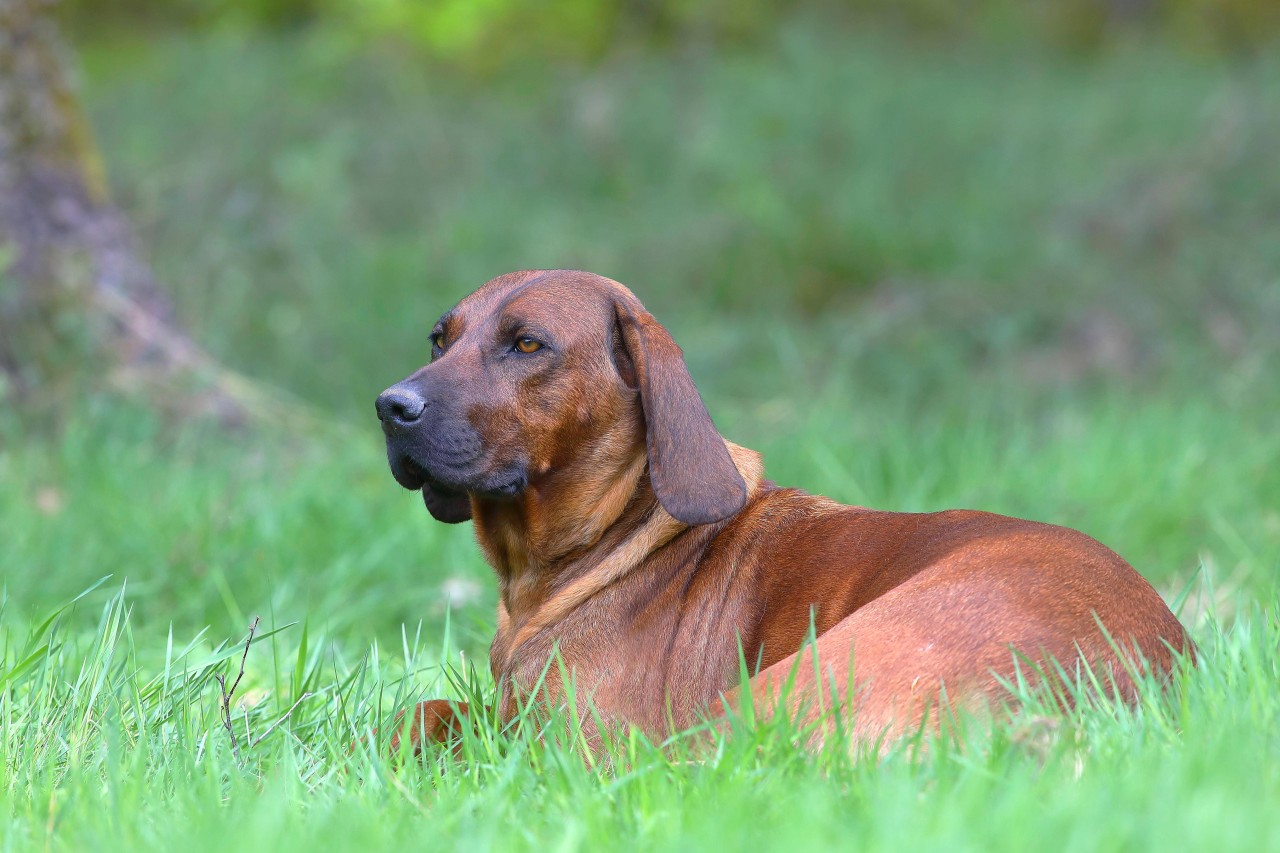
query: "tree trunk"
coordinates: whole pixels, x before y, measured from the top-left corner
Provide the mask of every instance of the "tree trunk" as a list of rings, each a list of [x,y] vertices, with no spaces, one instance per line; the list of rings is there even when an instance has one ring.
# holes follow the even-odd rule
[[[190,378],[197,376],[202,409],[233,417],[239,408],[233,380],[197,348],[175,322],[171,305],[138,252],[132,230],[123,214],[110,202],[103,166],[71,82],[68,59],[52,15],[54,0],[0,0],[0,381],[0,397],[45,398],[66,391],[88,364],[94,386],[144,392],[163,399],[168,391],[188,387],[187,396],[197,399]]]

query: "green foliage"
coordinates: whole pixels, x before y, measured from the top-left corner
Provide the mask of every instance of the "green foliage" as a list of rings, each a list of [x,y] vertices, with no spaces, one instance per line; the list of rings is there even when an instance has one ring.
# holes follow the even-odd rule
[[[1090,50],[1137,35],[1168,39],[1197,49],[1228,53],[1257,52],[1280,35],[1280,8],[1271,0],[1169,0],[1163,3],[1128,0],[1058,0],[1044,4],[1011,0],[806,0],[800,3],[760,0],[397,0],[241,0],[224,4],[200,0],[69,0],[71,21],[85,29],[104,22],[275,30],[315,24],[344,40],[394,39],[442,62],[474,70],[489,71],[512,63],[596,61],[620,51],[681,46],[701,48],[757,42],[801,13],[850,32],[870,26],[947,39],[994,41],[1028,40],[1043,45]]]
[[[786,30],[763,53],[714,60],[636,58],[603,71],[505,75],[482,87],[392,56],[335,57],[322,41],[174,40],[129,58],[125,71],[109,76],[118,53],[88,53],[94,119],[118,188],[185,320],[218,358],[352,420],[367,416],[374,396],[421,359],[430,322],[476,284],[507,270],[532,267],[585,267],[627,282],[675,330],[700,376],[716,376],[734,395],[767,393],[759,374],[776,356],[764,339],[778,322],[817,323],[819,331],[798,333],[795,359],[820,382],[831,345],[856,348],[859,395],[870,385],[908,389],[918,401],[956,383],[1053,389],[1105,378],[1119,387],[1181,382],[1231,395],[1248,393],[1280,346],[1280,246],[1271,227],[1280,199],[1272,162],[1280,141],[1280,114],[1268,107],[1280,78],[1280,63],[1187,62],[1163,50],[1137,51],[1087,64],[1033,53],[949,54],[870,35],[852,43],[802,27]],[[721,330],[752,325],[757,346],[732,349]]]
[[[1276,62],[1192,61],[1150,46],[1084,63],[1034,52],[938,52],[878,31],[850,41],[789,26],[757,54],[618,59],[602,70],[498,75],[484,87],[400,57],[335,52],[325,36],[172,38],[140,50],[103,45],[87,53],[88,98],[115,185],[194,336],[219,357],[278,391],[272,427],[232,433],[169,420],[86,387],[60,419],[0,405],[0,766],[0,835],[11,848],[329,849],[413,846],[519,849],[853,846],[892,849],[1270,849],[1280,844],[1280,824],[1264,804],[1280,797],[1280,621],[1280,432],[1275,430],[1280,251],[1272,233],[1280,192],[1272,163],[1280,132],[1269,98],[1280,80]],[[967,505],[1078,526],[1126,555],[1171,601],[1192,584],[1181,616],[1199,642],[1202,666],[1130,712],[1090,702],[1066,715],[1035,704],[1007,723],[967,722],[960,740],[858,761],[836,747],[810,756],[787,725],[744,726],[706,755],[625,738],[593,765],[552,724],[545,739],[483,725],[460,759],[394,764],[380,747],[394,711],[419,698],[491,696],[484,659],[494,626],[495,586],[466,526],[439,525],[388,477],[371,401],[380,389],[420,364],[434,317],[487,277],[517,267],[589,267],[629,283],[675,333],[722,432],[764,452],[770,478],[844,501],[912,511]],[[251,616],[264,619],[234,711],[244,763],[236,762],[218,714],[215,676],[235,666]]]

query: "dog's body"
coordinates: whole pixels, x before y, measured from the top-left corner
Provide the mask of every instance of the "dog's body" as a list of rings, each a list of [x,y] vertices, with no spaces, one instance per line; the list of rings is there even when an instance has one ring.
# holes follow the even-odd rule
[[[393,474],[406,488],[421,488],[431,514],[444,521],[474,520],[478,540],[498,576],[502,594],[490,666],[503,691],[499,711],[506,720],[542,677],[544,697],[562,696],[561,672],[571,672],[578,701],[590,700],[604,721],[635,726],[658,738],[737,701],[741,654],[755,673],[750,687],[759,705],[767,708],[789,676],[793,709],[812,716],[831,699],[849,698],[852,731],[863,740],[906,732],[940,699],[1000,703],[1020,664],[1055,661],[1070,673],[1079,660],[1104,670],[1103,680],[1124,696],[1133,694],[1132,674],[1144,668],[1167,673],[1175,651],[1191,648],[1183,629],[1151,586],[1114,552],[1077,531],[980,512],[891,513],[846,506],[765,481],[759,455],[727,443],[717,433],[668,334],[623,286],[589,273],[520,272],[494,279],[443,317],[433,336],[433,362],[378,398]],[[411,734],[439,740],[453,730],[456,706],[438,701],[420,704]],[[797,657],[812,628],[820,666]],[[565,666],[546,666],[556,652]]]

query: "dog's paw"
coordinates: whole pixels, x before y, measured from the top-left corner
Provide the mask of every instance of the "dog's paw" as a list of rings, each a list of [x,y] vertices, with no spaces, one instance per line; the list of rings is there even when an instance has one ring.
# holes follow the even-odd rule
[[[415,756],[421,754],[425,745],[450,743],[460,741],[468,713],[467,704],[438,699],[421,702],[409,713],[402,712],[396,717],[395,730],[390,741],[390,751],[394,755],[399,753],[403,740],[407,737]]]

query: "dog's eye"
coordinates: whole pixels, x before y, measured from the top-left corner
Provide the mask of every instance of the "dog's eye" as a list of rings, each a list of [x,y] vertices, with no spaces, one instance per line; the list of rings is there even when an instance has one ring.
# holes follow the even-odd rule
[[[541,349],[543,344],[536,340],[528,337],[522,337],[517,339],[514,346],[517,351],[527,354],[535,352]]]
[[[443,333],[434,333],[430,338],[432,348],[438,351],[443,351],[444,337]]]

